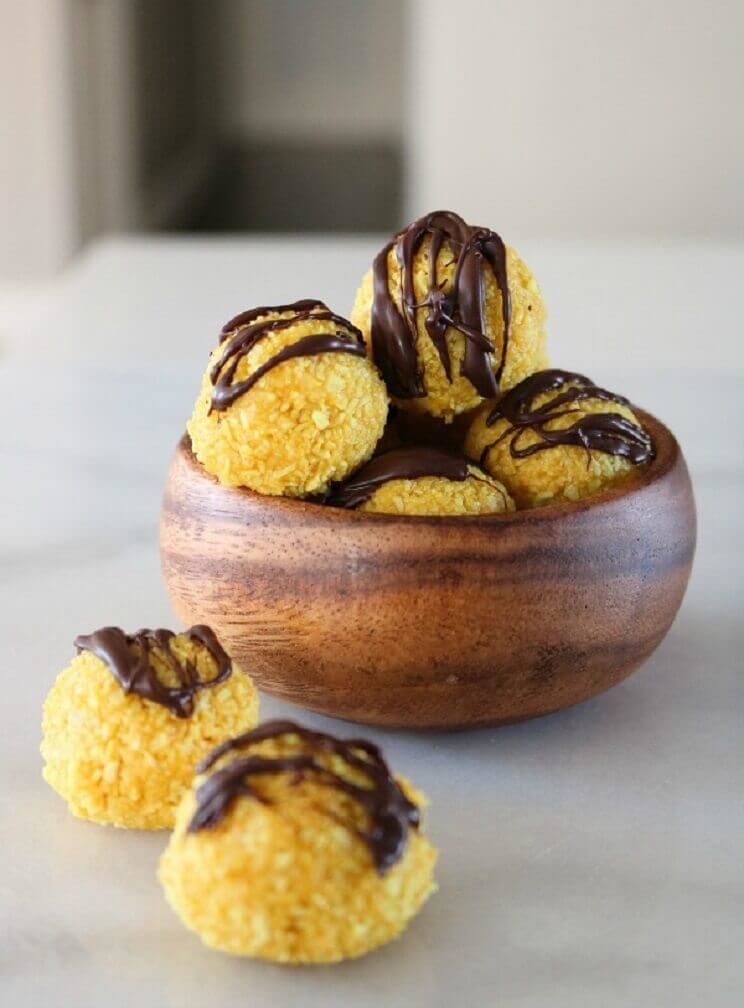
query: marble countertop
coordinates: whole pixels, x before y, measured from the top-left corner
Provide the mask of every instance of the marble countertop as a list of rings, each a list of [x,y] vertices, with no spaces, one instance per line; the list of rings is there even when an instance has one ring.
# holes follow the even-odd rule
[[[742,246],[644,245],[631,255],[622,246],[537,243],[533,256],[550,304],[553,358],[627,392],[676,430],[691,463],[700,517],[699,551],[688,595],[670,635],[642,670],[618,688],[577,708],[527,724],[462,734],[368,733],[385,747],[392,763],[430,794],[429,832],[441,851],[436,894],[402,939],[358,962],[303,971],[232,959],[203,948],[166,906],[154,874],[166,837],[107,829],[75,820],[40,778],[39,707],[55,675],[68,662],[75,633],[112,621],[130,627],[173,623],[158,571],[157,530],[159,499],[166,462],[196,395],[199,373],[222,318],[249,304],[318,293],[344,312],[376,242],[192,242],[124,240],[95,247],[50,293],[39,323],[11,335],[0,358],[0,389],[6,422],[1,435],[0,609],[6,662],[0,753],[6,781],[0,792],[0,1002],[4,1007],[50,1005],[158,1008],[210,1005],[405,1006],[497,1005],[524,1008],[733,1008],[744,1001],[744,805],[742,801],[744,656],[744,460],[738,412],[744,400],[744,368],[738,322],[728,308],[744,270]],[[608,299],[620,276],[629,285],[608,315]],[[291,710],[265,697],[264,716]]]

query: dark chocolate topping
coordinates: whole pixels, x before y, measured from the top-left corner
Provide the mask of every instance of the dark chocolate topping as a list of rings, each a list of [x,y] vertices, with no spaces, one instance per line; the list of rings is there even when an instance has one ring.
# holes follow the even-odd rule
[[[579,403],[586,400],[598,400],[630,407],[628,399],[597,386],[586,376],[557,369],[548,369],[529,376],[504,395],[488,415],[486,423],[490,427],[502,418],[508,422],[506,430],[493,442],[484,448],[480,461],[484,466],[489,450],[508,437],[511,457],[522,458],[559,445],[572,445],[627,458],[632,464],[640,464],[652,459],[654,452],[651,437],[638,425],[617,412],[589,413],[579,417],[572,425],[559,429],[550,429],[546,426],[557,419],[580,411]],[[526,429],[536,433],[541,440],[520,447],[519,438]],[[536,398],[552,391],[557,393],[539,406],[534,405]]]
[[[89,651],[105,662],[126,693],[133,693],[167,708],[178,717],[187,718],[193,713],[195,696],[198,691],[218,684],[227,679],[232,670],[232,662],[209,627],[197,625],[184,632],[187,637],[207,650],[217,665],[216,674],[210,680],[200,680],[196,667],[190,660],[182,661],[171,652],[170,642],[177,634],[167,629],[143,629],[132,635],[128,635],[118,627],[105,627],[89,635],[80,635],[73,641],[78,652]],[[179,685],[174,687],[165,685],[159,678],[152,660],[153,649],[164,659],[177,678]]]
[[[426,389],[416,350],[417,332],[416,309],[426,308],[425,328],[436,349],[448,379],[452,381],[452,367],[446,336],[448,327],[456,328],[466,339],[462,373],[484,398],[496,397],[507,353],[511,315],[511,300],[508,284],[505,247],[501,238],[493,231],[468,225],[461,217],[451,211],[437,211],[412,223],[382,249],[373,263],[373,299],[371,319],[372,352],[392,395],[404,399],[426,397]],[[483,269],[487,263],[491,268],[502,296],[503,335],[499,363],[495,370],[489,355],[497,352],[493,342],[486,336]],[[413,263],[415,255],[427,235],[431,237],[429,252],[429,285],[424,301],[417,304],[414,290]],[[436,264],[439,253],[445,242],[451,250],[457,264],[451,293],[446,293],[438,282]],[[388,254],[394,247],[401,270],[401,314],[391,295],[388,280]]]
[[[333,490],[327,501],[331,505],[348,508],[355,508],[368,501],[380,486],[393,480],[433,476],[461,482],[471,475],[468,466],[473,464],[464,457],[430,446],[414,446],[393,450],[372,459],[346,481]]]
[[[281,363],[293,358],[314,356],[325,353],[342,352],[364,357],[366,353],[362,334],[348,321],[332,312],[320,301],[307,299],[284,305],[251,309],[236,316],[222,327],[220,343],[225,345],[219,358],[211,369],[210,378],[214,388],[210,410],[224,410],[246,393],[269,371]],[[311,334],[283,348],[265,362],[243,381],[236,381],[235,377],[239,363],[262,339],[274,332],[280,331],[311,318],[331,324],[333,331]],[[267,313],[293,313],[287,318],[266,318]]]
[[[368,741],[356,739],[342,740],[320,732],[315,732],[289,720],[273,720],[265,723],[254,730],[221,744],[197,766],[197,774],[206,773],[224,756],[231,752],[243,750],[263,741],[288,736],[298,736],[304,749],[296,754],[276,757],[267,757],[259,754],[240,756],[214,771],[196,790],[197,807],[187,831],[194,832],[217,825],[237,798],[248,797],[264,803],[269,801],[253,788],[251,778],[280,773],[292,773],[292,784],[309,777],[320,784],[338,790],[355,800],[366,813],[368,822],[363,830],[349,823],[349,827],[368,846],[378,873],[382,875],[403,856],[409,828],[418,828],[420,821],[419,809],[406,796],[392,775],[378,747]],[[356,784],[326,766],[317,758],[321,753],[340,757],[352,772],[360,773],[369,781],[366,786]]]

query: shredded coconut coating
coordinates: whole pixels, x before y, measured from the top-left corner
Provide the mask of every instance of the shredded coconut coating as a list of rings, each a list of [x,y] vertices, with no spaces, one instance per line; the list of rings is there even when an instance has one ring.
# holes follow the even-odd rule
[[[527,266],[512,248],[506,247],[507,274],[512,304],[512,314],[507,356],[501,380],[501,390],[506,391],[528,375],[547,366],[545,343],[545,308],[536,279]],[[425,398],[396,400],[401,407],[450,420],[456,415],[478,406],[483,400],[467,378],[459,374],[465,351],[465,336],[454,328],[448,328],[446,338],[452,362],[453,382],[449,382],[437,351],[425,328],[426,308],[416,310],[418,336],[416,349],[422,367],[427,394]],[[486,335],[500,351],[503,344],[502,296],[490,266],[484,262]],[[371,315],[373,295],[372,270],[363,277],[350,319],[363,333],[371,353]],[[428,290],[430,278],[428,251],[431,239],[426,236],[414,258],[414,290],[417,303],[422,303]],[[456,266],[451,246],[445,240],[437,258],[437,279],[447,293],[452,290]],[[388,285],[397,307],[401,309],[401,271],[394,248],[388,253]],[[496,367],[495,355],[491,355]]]
[[[371,457],[384,428],[388,407],[387,391],[374,365],[367,359],[338,351],[283,361],[260,378],[254,386],[225,410],[209,412],[213,388],[209,373],[222,352],[219,347],[213,351],[188,428],[195,456],[207,470],[225,485],[247,487],[263,494],[305,497],[325,492],[331,482],[342,480]],[[235,381],[243,381],[280,350],[311,334],[328,332],[333,323],[310,318],[266,336],[239,362]],[[291,313],[272,312],[260,318],[287,318]]]
[[[196,932],[207,946],[236,955],[257,957],[284,963],[329,963],[362,955],[398,936],[436,888],[432,876],[437,854],[421,830],[410,829],[403,857],[382,877],[376,871],[369,849],[348,825],[364,828],[364,812],[349,796],[321,785],[309,776],[297,783],[290,772],[251,778],[251,784],[269,803],[246,797],[237,798],[218,825],[192,833],[186,832],[197,805],[190,789],[178,810],[175,830],[160,862],[159,876],[168,901],[186,927]],[[285,740],[270,740],[250,748],[252,753],[274,756],[287,754]],[[319,756],[328,766],[358,783],[364,783],[337,757]],[[422,807],[426,799],[402,778],[397,778],[408,797]]]
[[[482,463],[488,472],[503,483],[521,510],[567,501],[575,501],[594,494],[629,477],[637,467],[625,458],[577,446],[556,445],[523,458],[513,458],[510,451],[510,436],[506,436],[489,450]],[[465,452],[471,458],[480,460],[484,448],[496,441],[511,426],[502,418],[488,428],[486,420],[494,405],[488,402],[477,412],[466,437]],[[594,399],[587,399],[571,406],[572,412],[548,423],[545,429],[560,429],[570,426],[582,417],[591,414],[617,413],[638,424],[638,420],[630,409],[622,405]],[[527,428],[519,435],[518,446],[524,448],[542,439],[533,431]],[[535,407],[554,397],[567,386],[535,398]]]
[[[138,829],[164,829],[173,827],[176,808],[193,779],[195,764],[224,739],[254,728],[258,719],[258,696],[249,676],[233,663],[232,672],[224,682],[196,693],[193,716],[181,719],[162,706],[132,693],[127,695],[106,664],[90,652],[84,651],[58,676],[44,703],[41,751],[45,764],[42,774],[49,785],[63,797],[74,815],[100,823]],[[216,666],[209,653],[182,634],[170,641],[173,654],[192,659],[202,679],[214,677]],[[167,685],[177,686],[166,664],[156,662],[159,674]]]
[[[505,512],[515,510],[514,502],[502,484],[475,466],[468,466],[469,470],[473,475],[462,481],[451,480],[444,477],[426,477],[392,480],[379,487],[368,501],[359,507],[360,511],[409,515],[470,515]]]

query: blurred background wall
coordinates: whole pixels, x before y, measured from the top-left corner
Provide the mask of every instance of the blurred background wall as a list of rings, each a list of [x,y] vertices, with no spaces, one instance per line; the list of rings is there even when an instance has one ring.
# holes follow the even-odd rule
[[[0,292],[54,275],[86,241],[114,231],[384,231],[425,210],[446,205],[510,234],[744,236],[744,132],[742,128],[744,7],[740,0],[520,0],[9,0],[0,4]]]
[[[78,243],[77,181],[74,171],[74,106],[70,89],[70,40],[67,30],[67,12],[64,0],[4,0],[0,4],[0,281],[26,280],[51,273],[68,257]]]
[[[459,205],[464,215],[496,222],[506,232],[571,235],[744,235],[744,4],[739,0],[495,0],[412,0],[408,56],[411,136],[407,151],[406,211],[410,217],[437,203]]]
[[[218,32],[216,65],[220,92],[218,120],[221,142],[221,171],[200,222],[205,228],[252,229],[273,231],[320,230],[366,231],[396,226],[402,201],[402,66],[405,48],[406,4],[396,0],[220,0],[213,7]]]

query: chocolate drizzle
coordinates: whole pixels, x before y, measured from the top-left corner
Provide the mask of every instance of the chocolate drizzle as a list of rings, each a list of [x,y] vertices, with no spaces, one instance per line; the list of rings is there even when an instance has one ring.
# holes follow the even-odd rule
[[[248,391],[269,371],[283,362],[294,358],[315,356],[323,353],[342,352],[362,357],[366,355],[363,336],[351,323],[332,312],[321,301],[306,299],[291,304],[251,309],[236,316],[223,326],[220,336],[220,343],[225,345],[218,359],[210,371],[210,378],[214,388],[209,412],[225,410]],[[264,337],[310,319],[331,323],[333,331],[310,334],[281,349],[242,381],[236,381],[236,373],[240,362]],[[268,314],[285,313],[293,313],[287,318],[265,318]]]
[[[432,476],[462,482],[470,476],[469,465],[473,465],[466,458],[434,447],[415,446],[393,450],[372,459],[350,478],[332,491],[327,501],[330,505],[348,508],[355,508],[368,501],[380,486],[393,480],[418,478]]]
[[[228,678],[232,670],[232,662],[209,627],[197,625],[184,632],[189,639],[207,650],[218,667],[216,673],[210,680],[200,680],[196,667],[191,661],[178,659],[170,650],[170,642],[176,636],[172,631],[164,629],[143,629],[132,635],[128,635],[118,627],[105,627],[89,635],[80,635],[73,641],[78,652],[89,651],[105,662],[126,693],[135,693],[144,698],[165,707],[182,719],[193,714],[195,695],[200,690],[215,686]],[[179,686],[166,686],[160,679],[153,662],[153,653],[156,649],[177,679]]]
[[[368,846],[378,873],[382,875],[403,856],[409,828],[418,828],[420,823],[419,809],[405,795],[393,777],[378,747],[367,741],[357,739],[343,740],[305,728],[290,720],[273,720],[265,723],[254,730],[221,744],[197,766],[197,773],[204,774],[228,753],[241,751],[266,740],[295,736],[301,741],[301,752],[271,758],[256,753],[239,756],[214,771],[196,790],[197,808],[187,829],[191,833],[217,825],[237,798],[247,797],[265,804],[270,803],[253,785],[252,778],[282,773],[291,773],[291,783],[296,784],[307,778],[347,795],[362,807],[367,817],[367,826],[361,830],[351,823],[346,825]],[[319,759],[321,755],[340,757],[352,773],[359,773],[368,781],[367,786],[356,784],[327,766]]]
[[[548,369],[529,376],[504,395],[488,415],[486,425],[491,426],[501,419],[507,420],[508,427],[496,440],[484,448],[480,460],[484,466],[489,452],[495,445],[508,438],[512,458],[523,458],[559,445],[581,447],[627,458],[632,464],[641,464],[652,458],[654,453],[651,437],[638,425],[617,412],[586,413],[569,426],[557,429],[547,426],[559,418],[580,412],[579,403],[586,400],[598,400],[630,407],[628,399],[597,386],[586,376],[556,369]],[[520,445],[520,437],[528,430],[538,435],[539,440],[527,445]],[[557,393],[539,406],[534,405],[536,398],[553,391]]]
[[[508,284],[505,246],[498,234],[485,228],[472,227],[451,211],[437,211],[415,221],[392,239],[375,258],[373,268],[373,299],[371,319],[372,352],[392,395],[402,399],[425,397],[427,393],[416,349],[417,338],[416,311],[426,307],[425,328],[435,347],[448,380],[452,382],[452,365],[446,338],[447,328],[457,329],[465,338],[465,352],[461,371],[483,398],[496,397],[507,354],[511,317],[511,300]],[[486,334],[484,264],[490,265],[502,296],[503,336],[499,363],[495,371],[490,356],[497,350]],[[431,237],[428,255],[429,286],[423,302],[415,302],[413,258],[427,235]],[[446,293],[437,276],[437,257],[446,242],[457,262],[451,293]],[[390,292],[388,278],[388,254],[394,247],[401,271],[401,314]]]

